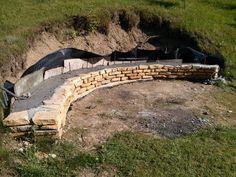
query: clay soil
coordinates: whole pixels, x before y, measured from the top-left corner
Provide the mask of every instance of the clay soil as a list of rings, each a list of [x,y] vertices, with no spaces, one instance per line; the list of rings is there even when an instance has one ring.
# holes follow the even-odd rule
[[[200,128],[220,124],[229,124],[224,118],[226,117],[228,108],[218,102],[213,95],[219,88],[210,85],[206,85],[199,83],[195,83],[187,81],[170,81],[156,80],[122,85],[109,89],[100,89],[81,99],[72,104],[67,117],[67,123],[65,129],[64,138],[78,144],[82,149],[89,150],[93,149],[96,145],[104,142],[116,132],[125,131],[137,131],[143,133],[152,135],[161,138],[174,138],[188,134]]]

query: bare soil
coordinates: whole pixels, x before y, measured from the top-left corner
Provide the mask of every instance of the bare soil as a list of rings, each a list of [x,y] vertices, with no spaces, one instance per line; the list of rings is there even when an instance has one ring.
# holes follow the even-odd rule
[[[24,56],[25,61],[24,64],[25,69],[26,69],[34,64],[42,58],[47,55],[53,52],[62,48],[76,48],[87,51],[103,55],[107,55],[111,53],[116,50],[119,51],[128,51],[136,47],[140,43],[144,42],[148,37],[147,33],[142,32],[142,30],[137,27],[132,28],[129,32],[122,29],[120,25],[116,23],[110,23],[108,31],[110,32],[106,35],[98,32],[91,32],[85,35],[74,35],[57,34],[53,34],[45,31],[40,34],[35,40],[36,41],[29,46],[31,46],[28,50]],[[16,78],[9,75],[6,79],[11,80],[9,81],[15,82],[21,76],[24,71],[24,68],[22,71],[18,72]],[[141,47],[147,49],[155,49],[154,45],[147,43]]]
[[[159,80],[153,81],[135,83],[117,86],[111,89],[101,89],[94,92],[84,98],[73,103],[67,117],[67,123],[65,129],[64,138],[77,144],[86,150],[91,150],[98,144],[102,143],[114,134],[114,133],[127,130],[132,131],[136,131],[150,134],[162,138],[173,138],[190,133],[202,127],[212,125],[222,124],[226,125],[233,124],[225,119],[228,108],[221,103],[218,103],[213,94],[218,88],[208,85],[186,81],[168,81]]]

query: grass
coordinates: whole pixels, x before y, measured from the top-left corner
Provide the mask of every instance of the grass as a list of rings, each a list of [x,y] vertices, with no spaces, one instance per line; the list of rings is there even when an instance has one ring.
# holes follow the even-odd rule
[[[150,136],[128,132],[124,132],[117,134],[106,143],[98,147],[96,151],[92,152],[83,152],[74,145],[68,142],[64,141],[53,142],[52,140],[43,138],[37,140],[32,147],[24,151],[23,153],[19,152],[7,151],[3,153],[0,151],[1,164],[3,159],[12,159],[11,164],[7,167],[12,170],[12,173],[20,176],[35,177],[43,176],[47,177],[60,176],[77,176],[84,168],[89,169],[96,174],[104,170],[104,167],[112,167],[117,169],[117,176],[124,176],[150,177],[161,176],[184,176],[188,177],[195,176],[205,176],[209,177],[222,176],[235,176],[236,168],[236,163],[235,159],[236,155],[236,143],[235,139],[236,133],[236,129],[214,128],[203,130],[194,134],[172,140],[163,140],[154,138]],[[42,159],[38,158],[37,152],[49,154],[52,153],[56,155],[56,158],[49,157]]]
[[[188,177],[193,176],[234,176],[236,171],[235,155],[236,142],[234,138],[236,134],[235,129],[212,129],[207,131],[203,131],[193,135],[173,140],[160,140],[141,135],[130,133],[126,133],[118,134],[107,143],[101,150],[102,158],[103,156],[105,162],[115,165],[120,171],[120,176],[149,176],[147,177],[156,176],[184,176]]]
[[[236,79],[236,62],[235,57],[236,29],[236,13],[235,9],[236,3],[234,0],[192,0],[186,1],[186,7],[183,6],[183,1],[179,0],[93,0],[72,0],[68,1],[58,0],[38,0],[40,1],[26,0],[23,1],[17,0],[11,1],[0,1],[0,48],[2,52],[0,54],[0,61],[1,65],[7,65],[7,61],[19,58],[27,50],[29,43],[35,36],[38,32],[46,27],[60,24],[64,21],[69,21],[71,16],[89,17],[91,23],[86,27],[93,31],[96,30],[98,25],[107,23],[110,19],[112,12],[118,9],[124,9],[131,12],[130,17],[135,17],[132,12],[137,11],[148,12],[155,15],[161,20],[165,20],[170,22],[172,27],[180,29],[186,32],[197,41],[202,50],[214,53],[220,52],[226,59],[226,67],[225,74],[232,79]]]

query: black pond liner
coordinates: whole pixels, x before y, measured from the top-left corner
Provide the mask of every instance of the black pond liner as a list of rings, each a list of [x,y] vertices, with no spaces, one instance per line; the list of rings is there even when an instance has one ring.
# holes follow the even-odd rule
[[[30,67],[25,71],[21,77],[25,76],[41,69],[44,68],[48,70],[53,68],[62,67],[64,66],[64,60],[69,59],[81,59],[89,62],[92,64],[96,63],[102,59],[109,61],[132,61],[145,60],[148,62],[154,62],[158,60],[173,59],[183,59],[183,63],[189,63],[212,64],[217,64],[221,67],[225,66],[224,65],[223,57],[219,57],[205,54],[195,50],[189,47],[177,49],[174,51],[167,53],[160,49],[154,50],[149,50],[139,49],[137,47],[127,52],[123,52],[115,51],[110,54],[105,56],[86,51],[74,48],[64,48],[49,54],[41,59],[35,64]]]
[[[88,62],[92,64],[96,63],[102,59],[109,61],[135,61],[156,62],[162,60],[169,60],[173,59],[173,64],[176,59],[182,59],[182,63],[191,63],[208,64],[212,65],[216,64],[223,68],[224,66],[224,62],[223,58],[218,56],[208,55],[193,49],[189,47],[182,48],[178,48],[168,53],[167,53],[160,49],[153,50],[149,50],[139,49],[138,46],[133,49],[127,52],[123,52],[115,51],[110,54],[105,56],[90,52],[74,48],[64,48],[56,51],[47,55],[41,59],[35,64],[28,68],[23,74],[21,78],[32,73],[41,69],[47,70],[59,67],[64,67],[64,60],[69,59],[81,59]],[[5,81],[4,88],[13,92],[14,84],[10,83],[11,82]],[[10,98],[12,97],[12,94],[6,93],[7,97]],[[6,102],[9,102],[9,98]]]

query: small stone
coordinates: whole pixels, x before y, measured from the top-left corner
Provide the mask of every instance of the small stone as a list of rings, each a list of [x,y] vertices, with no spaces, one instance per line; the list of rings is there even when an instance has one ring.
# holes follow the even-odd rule
[[[26,147],[27,147],[31,144],[29,142],[25,141],[23,141],[23,145]]]
[[[38,151],[39,152],[37,152],[34,154],[36,157],[37,158],[40,160],[47,158],[48,158],[48,155],[46,153]]]
[[[56,154],[49,154],[50,157],[55,158],[57,157]]]
[[[23,152],[25,150],[23,148],[19,148],[18,150],[19,152]]]
[[[210,114],[206,111],[205,111],[201,114],[206,115]]]
[[[233,111],[232,110],[228,110],[228,113],[232,113]]]

